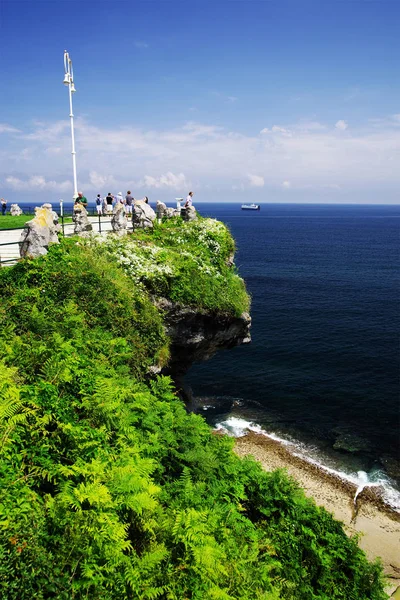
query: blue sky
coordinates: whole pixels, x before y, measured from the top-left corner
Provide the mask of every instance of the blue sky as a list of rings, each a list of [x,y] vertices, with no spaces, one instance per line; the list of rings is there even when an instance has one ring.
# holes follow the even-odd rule
[[[170,201],[194,189],[196,201],[345,202],[398,203],[400,198],[400,4],[397,0],[231,1],[83,1],[79,2],[2,0],[0,4],[1,33],[0,154],[0,194],[10,201],[71,199],[72,175],[67,89],[63,85],[63,52],[66,47],[72,57],[77,91],[74,98],[77,151],[78,185],[88,197],[131,189],[135,195]]]

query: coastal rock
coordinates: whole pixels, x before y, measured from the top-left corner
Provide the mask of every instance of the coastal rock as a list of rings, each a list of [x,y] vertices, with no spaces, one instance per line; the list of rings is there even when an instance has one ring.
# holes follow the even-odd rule
[[[113,232],[120,236],[126,235],[127,231],[127,221],[124,204],[118,202],[114,208],[113,215],[111,221]]]
[[[156,211],[157,219],[161,219],[166,216],[167,216],[167,207],[165,203],[158,201],[157,200],[156,207]]]
[[[57,213],[52,209],[52,203],[45,203],[40,207],[49,211],[51,216],[52,224],[50,227],[49,237],[50,236],[49,243],[59,243],[58,234],[61,230],[61,226],[59,224],[59,217]]]
[[[52,204],[45,204],[41,207],[35,207],[35,217],[31,220],[25,223],[24,228],[20,240],[20,256],[23,258],[35,258],[47,254],[49,243],[59,243],[58,236],[60,229],[58,222],[58,215],[52,209]]]
[[[143,200],[136,200],[133,206],[132,221],[134,230],[135,229],[152,228],[154,224],[156,218],[156,214],[154,210]]]
[[[170,218],[177,217],[181,215],[181,209],[175,209],[171,207],[167,207],[163,202],[157,201],[156,212],[158,220],[159,219],[166,218]]]
[[[179,209],[175,209],[171,207],[167,207],[166,212],[166,216],[167,218],[178,217],[181,215],[181,210]]]
[[[368,451],[369,447],[368,441],[363,439],[353,432],[344,427],[336,427],[333,431],[336,435],[336,439],[333,445],[333,449],[351,453],[357,453],[363,451]]]
[[[228,267],[232,267],[234,264],[235,255],[233,251],[229,256],[226,261],[226,263]]]
[[[251,323],[251,318],[248,313],[244,313],[238,317],[198,310],[194,308],[177,305],[164,298],[156,302],[158,308],[163,310],[168,335],[171,339],[171,359],[165,372],[180,377],[186,373],[194,361],[208,361],[218,350],[231,348],[251,341],[250,331]]]
[[[13,216],[19,216],[23,214],[23,212],[21,208],[20,208],[18,204],[11,204],[10,211],[10,215]]]
[[[88,214],[85,208],[80,204],[75,204],[74,206],[72,219],[74,223],[74,233],[83,236],[83,237],[93,230],[92,226],[88,219]]]
[[[189,206],[189,207],[181,209],[181,215],[184,221],[192,221],[197,219],[197,214],[196,210],[194,206]]]

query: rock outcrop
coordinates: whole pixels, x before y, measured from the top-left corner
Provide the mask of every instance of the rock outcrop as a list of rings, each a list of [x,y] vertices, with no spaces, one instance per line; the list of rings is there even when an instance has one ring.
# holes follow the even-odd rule
[[[160,299],[156,301],[157,307],[163,310],[168,335],[171,339],[171,359],[165,372],[179,378],[183,376],[194,362],[208,360],[219,350],[231,348],[251,341],[250,331],[251,323],[251,316],[247,313],[243,313],[239,317],[231,316],[220,313],[214,313],[185,306],[177,305],[165,299]]]
[[[124,205],[118,201],[114,208],[113,215],[111,221],[112,228],[114,233],[121,236],[125,235],[127,232],[127,220]]]
[[[11,204],[10,211],[10,215],[13,216],[19,216],[23,214],[23,212],[21,208],[20,208],[18,204]]]
[[[156,218],[156,214],[154,210],[150,206],[150,205],[143,200],[136,200],[133,205],[132,220],[133,228],[135,229],[152,228],[154,224]]]
[[[58,222],[58,216],[56,212],[52,210],[52,204],[45,204],[41,207],[35,207],[35,217],[31,220],[25,223],[24,228],[20,240],[20,256],[23,257],[35,258],[47,254],[49,243],[59,243],[58,234],[60,230],[60,226]]]
[[[156,207],[156,213],[157,219],[162,219],[163,217],[167,216],[167,207],[165,203],[158,201],[157,200]]]
[[[157,219],[168,218],[177,217],[181,215],[181,210],[179,209],[175,209],[171,207],[167,207],[165,203],[158,201],[157,200],[156,211]]]
[[[93,228],[88,218],[88,214],[84,206],[78,203],[74,205],[72,219],[74,223],[74,233],[79,235],[83,237],[87,236],[91,231],[92,233]]]
[[[181,209],[181,214],[182,218],[186,221],[192,221],[197,219],[197,214],[196,210],[194,206],[189,206],[189,207]]]

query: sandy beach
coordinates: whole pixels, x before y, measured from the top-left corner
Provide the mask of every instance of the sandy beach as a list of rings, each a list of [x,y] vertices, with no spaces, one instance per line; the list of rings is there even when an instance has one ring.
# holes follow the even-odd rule
[[[367,488],[359,495],[356,510],[354,506],[355,486],[292,454],[290,450],[277,441],[250,431],[245,437],[237,438],[235,450],[239,456],[252,455],[269,471],[279,468],[285,468],[291,476],[297,480],[307,495],[314,498],[317,505],[323,506],[344,524],[349,535],[357,533],[362,534],[359,544],[370,560],[380,557],[388,580],[387,591],[392,598],[400,599],[400,515],[383,503],[379,496],[379,492],[372,488]]]

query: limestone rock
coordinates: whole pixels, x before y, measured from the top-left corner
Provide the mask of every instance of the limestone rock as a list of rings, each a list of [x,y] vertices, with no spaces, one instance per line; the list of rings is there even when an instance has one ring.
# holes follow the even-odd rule
[[[25,223],[24,228],[20,240],[20,257],[26,257],[33,258],[47,254],[49,243],[59,243],[58,236],[60,229],[58,222],[58,215],[52,209],[51,204],[45,204],[41,207],[35,207],[35,217],[31,220]]]
[[[189,207],[181,209],[181,214],[182,218],[186,221],[192,221],[197,219],[197,215],[196,210],[194,206],[189,206]]]
[[[162,219],[163,217],[167,216],[167,207],[165,203],[158,201],[157,200],[156,207],[156,214],[158,219]]]
[[[121,236],[125,235],[127,232],[127,221],[124,204],[118,202],[114,208],[113,215],[111,221],[113,232]]]
[[[80,204],[75,204],[74,206],[72,219],[74,223],[74,233],[82,236],[86,235],[93,230],[92,226],[88,219],[88,214],[84,206]]]
[[[235,255],[233,251],[226,260],[226,264],[228,267],[232,267],[234,264]]]
[[[23,214],[23,212],[21,208],[20,208],[18,204],[11,204],[10,211],[10,215],[13,216],[19,216]]]
[[[182,376],[189,369],[193,362],[208,360],[219,350],[249,343],[251,339],[250,333],[251,319],[249,313],[244,313],[239,317],[232,316],[175,304],[166,299],[159,299],[155,305],[164,312],[168,335],[171,339],[171,356],[168,367],[163,371],[176,377]]]
[[[154,224],[156,218],[156,214],[154,210],[143,200],[136,200],[133,206],[132,221],[134,229],[143,228],[152,228]]]
[[[158,219],[166,218],[170,218],[177,217],[181,215],[181,209],[174,208],[168,207],[163,203],[159,201],[157,201],[156,213]]]
[[[181,215],[181,211],[180,209],[176,209],[169,207],[167,207],[166,212],[166,216],[167,218],[178,217]]]
[[[57,213],[52,209],[52,203],[45,203],[40,207],[49,211],[50,213],[53,226],[50,227],[50,243],[59,243],[58,236],[59,231],[60,233],[61,227],[59,224],[59,217]]]

